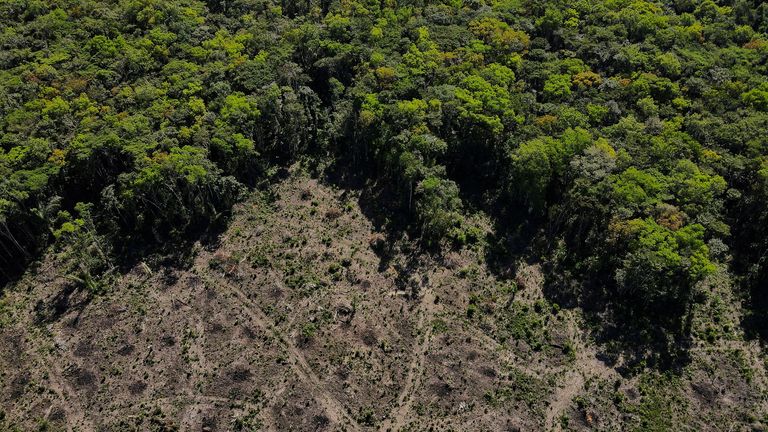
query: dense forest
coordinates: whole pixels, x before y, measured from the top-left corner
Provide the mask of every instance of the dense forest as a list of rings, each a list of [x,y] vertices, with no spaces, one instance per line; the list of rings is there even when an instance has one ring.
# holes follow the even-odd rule
[[[488,244],[488,260],[500,266],[520,257],[536,257],[546,263],[547,287],[561,304],[610,310],[650,341],[670,335],[684,341],[686,310],[697,301],[695,285],[714,272],[724,272],[735,282],[750,313],[744,328],[759,336],[768,314],[768,41],[768,4],[757,0],[586,0],[570,2],[555,0],[358,0],[125,0],[4,0],[0,2],[0,266],[4,281],[14,280],[51,245],[74,245],[71,274],[83,287],[98,292],[125,263],[152,253],[170,254],[180,244],[222,223],[246,191],[264,187],[297,161],[324,179],[363,189],[386,230],[406,232],[429,252]],[[493,222],[490,228],[479,223],[481,213]]]

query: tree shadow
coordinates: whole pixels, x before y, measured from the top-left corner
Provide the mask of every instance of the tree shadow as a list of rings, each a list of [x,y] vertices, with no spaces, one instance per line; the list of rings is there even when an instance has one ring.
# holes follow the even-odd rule
[[[111,259],[112,268],[108,273],[94,274],[94,278],[100,280],[123,276],[130,273],[143,263],[151,268],[167,267],[165,268],[186,269],[192,266],[195,255],[196,245],[201,244],[203,248],[215,248],[228,224],[228,218],[211,225],[203,230],[191,232],[180,239],[160,244],[149,243],[145,244],[133,244],[128,248],[122,249],[120,253],[112,254]],[[68,325],[76,327],[81,315],[92,301],[97,298],[100,294],[91,290],[83,281],[73,278],[63,281],[61,276],[57,291],[51,296],[45,299],[39,299],[34,307],[35,321],[40,324],[52,323],[73,312],[77,314]],[[28,270],[33,272],[39,263],[39,256],[37,261],[33,261]]]
[[[2,295],[5,287],[16,282],[31,268],[37,264],[37,259],[44,250],[48,240],[43,236],[33,234],[37,232],[44,232],[45,226],[42,220],[35,219],[23,221],[19,224],[3,225],[4,232],[0,231],[0,295]]]
[[[655,308],[641,305],[640,299],[618,294],[612,277],[614,270],[604,261],[584,271],[584,246],[566,242],[565,252],[569,256],[559,261],[554,258],[562,241],[558,230],[550,227],[544,217],[537,218],[518,208],[486,209],[493,222],[493,229],[488,238],[485,261],[489,271],[497,277],[507,279],[514,278],[519,264],[541,264],[544,277],[543,296],[550,302],[566,308],[578,308],[583,311],[588,331],[599,345],[601,360],[627,374],[647,366],[662,371],[680,372],[691,360],[690,356],[692,317],[690,306],[659,306]]]
[[[202,220],[192,225],[180,236],[172,237],[167,233],[162,235],[117,231],[106,237],[106,233],[113,227],[110,220],[105,220],[103,224],[98,224],[95,230],[98,235],[106,238],[111,250],[107,254],[108,260],[102,269],[92,275],[95,280],[101,280],[107,273],[118,276],[125,275],[143,264],[153,268],[166,267],[185,270],[193,265],[198,245],[210,250],[217,247],[232,218],[234,206],[223,209],[214,220]],[[79,315],[98,294],[91,292],[84,282],[71,277],[51,298],[38,301],[35,310],[38,322],[44,323],[54,322],[69,312],[77,311]],[[47,235],[34,252],[28,254],[28,259],[24,261],[17,261],[13,270],[0,273],[0,295],[9,287],[18,282],[27,274],[34,274],[39,267],[46,253],[57,253],[53,236]],[[275,175],[264,181],[268,184],[279,182],[287,177],[287,169],[278,169]],[[248,188],[252,190],[258,186],[249,183]],[[109,218],[109,214],[101,214],[101,218]]]
[[[518,263],[542,263],[545,276],[544,296],[550,302],[564,307],[582,309],[588,324],[588,330],[599,344],[604,360],[627,373],[647,366],[661,371],[678,372],[691,361],[689,351],[690,345],[691,315],[687,309],[656,311],[641,308],[638,301],[618,296],[612,280],[613,269],[603,268],[596,272],[598,277],[579,270],[578,256],[586,251],[568,248],[575,254],[566,265],[556,265],[548,262],[558,244],[557,228],[550,226],[546,215],[531,214],[525,206],[517,206],[504,199],[488,199],[489,184],[474,181],[459,183],[462,200],[469,209],[486,213],[492,222],[492,228],[486,239],[484,260],[490,272],[499,279],[513,279]],[[380,245],[375,248],[380,260],[379,270],[383,271],[391,265],[396,252],[393,246],[409,232],[408,215],[395,205],[398,201],[390,185],[373,182],[373,176],[338,162],[326,175],[326,181],[342,189],[359,191],[358,203],[363,213],[383,236]],[[437,257],[442,255],[440,250],[417,241],[420,252]],[[501,202],[507,205],[490,204]],[[397,273],[410,274],[405,271]]]
[[[732,208],[733,220],[730,224],[733,228],[733,237],[729,245],[732,252],[733,260],[730,267],[737,285],[743,295],[744,313],[740,324],[744,330],[746,338],[756,340],[764,345],[768,344],[768,253],[768,237],[765,230],[766,222],[768,218],[763,202],[759,198],[751,197],[744,202],[740,202]]]
[[[409,227],[407,215],[397,208],[397,196],[390,185],[385,182],[375,182],[373,176],[361,169],[356,169],[354,161],[347,159],[338,159],[322,173],[324,182],[345,191],[341,198],[353,190],[358,195],[357,204],[365,218],[371,222],[375,231],[374,237],[370,238],[370,245],[379,258],[378,272],[384,271],[389,268],[397,254],[396,247],[403,238],[407,236]]]
[[[768,344],[768,272],[763,270],[753,278],[745,277],[742,283],[743,287],[743,291],[749,293],[749,297],[745,303],[746,308],[746,312],[743,317],[741,324],[744,329],[746,338],[759,340],[763,345]]]
[[[684,367],[691,362],[690,350],[691,346],[691,314],[680,311],[683,314],[662,320],[650,318],[646,312],[639,312],[630,306],[620,305],[609,305],[601,311],[586,311],[586,318],[591,327],[596,341],[602,349],[602,356],[613,366],[618,366],[618,371],[623,374],[628,374],[646,367],[662,371],[681,373]]]
[[[33,271],[40,264],[37,260],[40,252],[34,252],[27,257],[19,255],[11,262],[8,265],[4,266],[0,272],[0,297],[2,296],[6,288],[16,283],[29,271]]]
[[[77,322],[81,313],[93,298],[93,295],[84,290],[75,282],[70,281],[63,285],[61,289],[51,297],[48,301],[38,300],[34,308],[35,316],[35,321],[39,324],[45,324],[54,322],[58,320],[65,314],[73,310],[77,311],[77,317],[74,322]]]

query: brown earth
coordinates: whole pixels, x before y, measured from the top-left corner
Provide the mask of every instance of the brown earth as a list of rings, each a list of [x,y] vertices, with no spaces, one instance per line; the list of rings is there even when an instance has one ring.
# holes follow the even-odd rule
[[[355,192],[338,190],[296,173],[271,191],[276,200],[258,192],[238,207],[230,225],[214,246],[197,246],[187,268],[140,265],[120,277],[107,293],[91,297],[60,272],[58,254],[52,252],[19,283],[6,288],[0,307],[0,430],[67,430],[76,431],[170,430],[197,431],[262,430],[280,431],[435,430],[508,431],[521,430],[642,430],[671,419],[679,430],[764,430],[766,415],[765,351],[755,342],[744,342],[737,332],[691,349],[691,362],[671,377],[649,369],[620,374],[621,358],[613,367],[598,359],[603,348],[594,343],[579,309],[560,310],[542,295],[544,280],[538,265],[519,264],[508,281],[487,270],[481,250],[464,250],[437,257],[422,253],[404,238],[382,248],[384,238],[361,213]],[[728,295],[728,287],[707,288],[710,296]],[[714,306],[708,303],[698,315],[705,322]],[[725,311],[730,320],[738,319],[738,306]]]

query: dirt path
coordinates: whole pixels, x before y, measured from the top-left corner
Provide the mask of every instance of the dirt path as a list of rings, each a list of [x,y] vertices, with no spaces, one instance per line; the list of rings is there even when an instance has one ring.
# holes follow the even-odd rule
[[[254,322],[265,330],[270,331],[278,343],[290,358],[289,364],[298,377],[316,393],[318,402],[325,410],[330,420],[335,423],[348,425],[355,430],[361,430],[360,425],[348,414],[346,409],[338,399],[325,389],[321,381],[311,368],[303,354],[274,324],[248,296],[237,286],[221,278],[217,278],[211,282],[222,284],[229,289],[245,312]]]
[[[541,377],[545,372],[541,367],[537,368],[534,364],[521,362],[519,358],[514,356],[512,352],[501,343],[492,337],[476,328],[472,336],[483,341],[487,347],[494,347],[494,349],[500,358],[515,366],[515,368],[532,376]]]
[[[596,359],[595,349],[588,346],[577,337],[578,331],[574,324],[572,332],[578,354],[574,364],[562,368],[563,375],[561,387],[556,388],[546,412],[544,430],[548,431],[560,429],[556,425],[557,418],[568,409],[574,398],[581,392],[586,382],[586,377],[598,376],[604,379],[616,372]],[[505,351],[503,345],[488,335],[477,331],[474,336],[484,341],[490,346],[494,346],[501,351],[500,355],[519,369],[534,376],[541,376],[545,371],[538,369],[515,358],[510,353]]]
[[[84,415],[87,411],[84,405],[79,398],[78,393],[64,377],[58,361],[50,361],[47,366],[41,368],[47,372],[49,384],[52,390],[60,396],[62,401],[67,400],[68,404],[60,404],[66,415],[68,431],[78,430],[95,431],[97,427]]]
[[[545,420],[545,431],[555,430],[555,425],[559,416],[568,409],[574,397],[578,395],[584,387],[585,379],[580,370],[571,370],[566,373],[563,386],[556,389],[554,396],[547,409]]]
[[[69,352],[65,347],[59,346],[55,338],[58,331],[49,326],[50,335],[45,337],[56,347],[48,359],[42,359],[38,364],[38,372],[47,377],[47,381],[50,388],[59,398],[58,405],[66,414],[67,431],[96,431],[96,427],[92,420],[88,418],[86,406],[81,399],[79,393],[65,376],[63,366],[71,360]],[[17,324],[27,328],[34,328],[38,325],[31,320],[35,313],[29,312],[23,322]],[[46,417],[50,415],[55,404],[54,402],[47,410]]]
[[[199,424],[201,415],[205,409],[215,407],[228,407],[238,403],[243,410],[254,409],[256,406],[253,402],[249,401],[216,396],[198,395],[189,395],[185,394],[153,399],[152,402],[161,406],[173,407],[177,407],[179,403],[183,404],[183,410],[180,421],[181,430],[194,430]]]
[[[264,421],[265,427],[267,431],[279,431],[278,425],[278,421],[272,409],[262,409],[260,415]],[[281,384],[276,388],[264,405],[266,407],[272,407],[275,403],[282,395],[286,390],[286,384]]]
[[[409,415],[414,402],[415,392],[423,378],[426,356],[432,335],[432,319],[436,309],[434,292],[430,288],[426,288],[419,306],[419,317],[416,330],[423,335],[414,348],[414,352],[408,366],[408,371],[403,388],[397,399],[397,405],[378,429],[382,431],[399,431],[407,421]]]
[[[556,388],[546,412],[544,431],[561,430],[557,421],[559,417],[571,406],[574,398],[580,394],[588,380],[592,378],[607,379],[618,375],[614,369],[606,365],[597,359],[597,353],[594,347],[587,344],[578,336],[579,331],[575,323],[571,329],[572,337],[577,355],[575,362],[566,370],[561,387]]]

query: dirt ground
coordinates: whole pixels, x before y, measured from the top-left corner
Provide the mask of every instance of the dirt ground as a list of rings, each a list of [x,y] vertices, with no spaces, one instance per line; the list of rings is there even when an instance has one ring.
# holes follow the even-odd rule
[[[649,369],[624,371],[620,361],[603,362],[605,347],[595,343],[579,309],[561,309],[542,295],[544,281],[539,265],[519,263],[508,280],[489,272],[480,250],[466,250],[436,257],[412,248],[407,239],[387,240],[360,211],[356,192],[340,190],[296,173],[268,193],[255,193],[238,207],[230,225],[215,245],[197,247],[187,267],[154,266],[143,262],[125,274],[105,293],[90,298],[60,272],[53,252],[21,281],[6,289],[0,307],[0,430],[137,431],[356,431],[709,430],[766,430],[765,349],[735,333],[713,342],[693,345],[690,362],[681,370],[666,373]],[[729,294],[720,287],[709,289],[713,298]],[[699,318],[704,322],[712,311],[703,307]],[[725,311],[738,320],[737,306]]]

